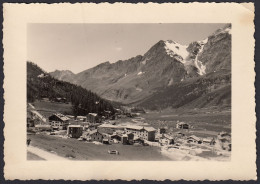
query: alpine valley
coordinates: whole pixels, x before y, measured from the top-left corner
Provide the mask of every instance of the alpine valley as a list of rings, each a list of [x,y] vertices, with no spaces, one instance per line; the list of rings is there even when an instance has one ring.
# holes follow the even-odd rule
[[[217,30],[206,38],[202,40],[192,42],[188,45],[182,45],[172,40],[165,41],[161,40],[154,45],[143,55],[139,55],[124,61],[120,60],[114,63],[106,62],[76,74],[69,71],[61,71],[57,70],[48,74],[55,78],[81,86],[96,93],[107,100],[121,103],[121,104],[137,106],[147,109],[155,110],[169,108],[205,108],[218,106],[220,108],[231,108],[231,25],[229,24]]]

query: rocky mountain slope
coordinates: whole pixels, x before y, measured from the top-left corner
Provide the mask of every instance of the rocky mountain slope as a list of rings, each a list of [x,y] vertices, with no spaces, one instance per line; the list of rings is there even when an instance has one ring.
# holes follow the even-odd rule
[[[95,92],[108,100],[120,102],[126,104],[138,104],[142,106],[147,106],[147,100],[155,103],[164,103],[162,102],[154,102],[153,99],[162,98],[167,94],[167,97],[174,95],[174,98],[186,98],[180,95],[182,90],[188,85],[191,90],[194,87],[193,82],[187,82],[194,78],[195,81],[207,80],[207,76],[211,73],[215,73],[214,76],[218,75],[220,79],[222,75],[230,74],[231,66],[231,25],[227,25],[203,40],[193,42],[188,45],[182,45],[172,40],[160,41],[153,46],[142,56],[140,55],[127,60],[114,63],[105,62],[95,67],[73,75],[71,73],[67,74],[56,72],[50,74],[57,78],[80,85],[85,88]],[[228,80],[220,87],[231,86],[231,81]],[[199,91],[197,96],[201,96],[210,92],[204,89],[200,95]],[[209,88],[215,84],[213,83],[206,86]],[[173,93],[177,90],[178,94]],[[219,88],[215,86],[216,90]],[[231,93],[231,89],[228,91]]]
[[[65,81],[69,82],[74,83],[73,78],[74,80],[75,74],[69,70],[56,70],[53,72],[48,73],[55,78],[59,80]]]

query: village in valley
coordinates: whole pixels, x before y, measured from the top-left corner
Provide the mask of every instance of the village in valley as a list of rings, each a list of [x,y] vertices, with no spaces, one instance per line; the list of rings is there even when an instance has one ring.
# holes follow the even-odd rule
[[[57,106],[70,106],[65,98],[57,98],[52,102],[48,98],[44,98],[34,103],[28,103],[27,108],[27,136],[28,150],[31,147],[37,147],[53,154],[73,160],[111,160],[168,160],[219,160],[223,161],[230,160],[231,152],[231,137],[230,132],[220,131],[208,131],[205,129],[199,129],[193,125],[182,121],[167,122],[167,120],[159,120],[149,122],[149,119],[144,118],[150,113],[141,109],[126,107],[120,109],[116,109],[114,114],[110,111],[104,111],[102,115],[95,113],[89,113],[84,116],[76,116],[69,114],[62,114],[62,111],[47,110],[42,108],[41,104],[47,104]],[[44,159],[35,152],[29,150],[28,158],[33,160]],[[90,145],[94,155],[88,156],[92,152],[89,148]],[[56,142],[56,147],[50,148]],[[199,133],[203,130],[203,137]],[[85,149],[77,152],[76,149]]]
[[[134,24],[100,25],[90,24],[70,25],[64,24],[33,24],[28,27],[29,32],[28,39],[27,82],[27,160],[89,160],[170,161],[230,161],[232,149],[231,128],[231,103],[231,46],[232,24]],[[59,39],[55,40],[48,35],[56,35]],[[123,44],[125,48],[117,46],[117,42]],[[104,37],[104,32],[112,34]],[[198,31],[189,32],[196,27]],[[82,50],[80,54],[75,51]],[[129,39],[129,34],[134,36]],[[41,42],[46,39],[46,44]],[[180,32],[174,35],[174,31]],[[160,34],[165,32],[169,35]]]

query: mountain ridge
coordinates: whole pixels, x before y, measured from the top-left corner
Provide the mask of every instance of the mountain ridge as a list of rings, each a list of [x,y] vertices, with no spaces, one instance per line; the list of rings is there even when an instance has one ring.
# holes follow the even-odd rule
[[[95,92],[106,99],[126,104],[133,104],[148,98],[165,88],[168,88],[191,78],[203,77],[204,75],[222,70],[231,70],[231,25],[228,24],[222,28],[217,30],[212,34],[203,40],[195,41],[187,45],[182,45],[174,41],[170,40],[165,41],[161,40],[154,45],[143,55],[136,56],[124,61],[120,60],[114,63],[104,62],[94,67],[73,75],[55,75],[51,74],[53,77],[73,83]]]

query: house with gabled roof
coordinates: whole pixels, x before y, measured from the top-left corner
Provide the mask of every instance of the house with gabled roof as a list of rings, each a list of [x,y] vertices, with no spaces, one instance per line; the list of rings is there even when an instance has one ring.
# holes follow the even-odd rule
[[[98,131],[96,128],[95,130],[93,130],[89,132],[89,136],[91,141],[95,141],[102,142],[103,138],[103,135],[99,132]]]
[[[202,140],[198,137],[194,135],[192,135],[188,137],[187,140],[188,143],[196,143],[201,144],[202,142]]]
[[[49,121],[51,124],[51,125],[53,128],[54,129],[66,130],[68,125],[69,125],[69,120],[71,119],[66,116],[60,113],[55,113],[57,114],[54,114],[49,117]]]

